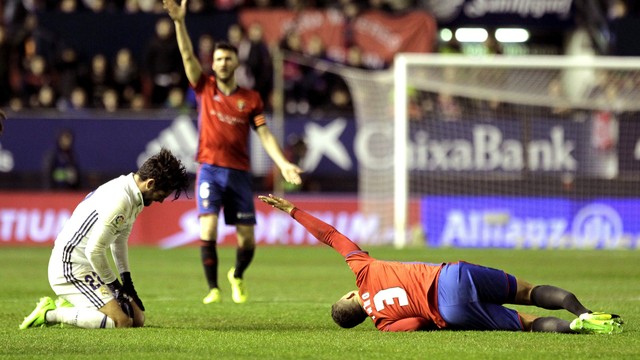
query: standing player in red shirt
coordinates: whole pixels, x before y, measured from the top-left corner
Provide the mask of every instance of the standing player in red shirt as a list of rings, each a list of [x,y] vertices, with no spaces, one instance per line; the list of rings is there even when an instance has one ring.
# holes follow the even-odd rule
[[[199,136],[197,151],[197,160],[200,164],[197,176],[196,200],[198,205],[201,243],[201,255],[206,278],[210,289],[208,295],[202,300],[205,304],[221,302],[218,284],[218,259],[216,247],[218,215],[223,207],[226,224],[235,224],[238,244],[235,266],[226,274],[232,289],[232,300],[237,303],[243,303],[248,299],[243,275],[253,258],[255,249],[254,227],[256,222],[248,148],[250,129],[255,130],[265,150],[279,168],[285,180],[293,184],[301,184],[300,168],[286,159],[275,137],[266,125],[262,99],[257,92],[239,87],[236,82],[235,71],[239,65],[237,49],[229,43],[217,43],[214,49],[212,69],[215,75],[206,76],[194,51],[185,23],[187,0],[182,0],[179,6],[174,0],[164,0],[164,6],[175,25],[177,39],[187,77],[197,96],[199,112],[198,122]]]
[[[622,331],[623,321],[618,315],[592,312],[583,306],[573,293],[548,285],[535,286],[501,270],[486,267],[464,262],[448,263],[398,262],[377,260],[371,257],[357,245],[331,226],[300,209],[287,200],[270,195],[258,196],[260,200],[287,213],[320,241],[332,247],[342,255],[356,276],[357,290],[346,294],[332,306],[332,317],[337,324],[345,328],[355,327],[369,316],[380,331],[407,331],[444,329],[461,330],[495,330],[575,333],[617,333]],[[578,317],[571,322],[555,317],[543,317],[521,313],[503,306],[503,304],[532,305],[551,310],[565,309]]]

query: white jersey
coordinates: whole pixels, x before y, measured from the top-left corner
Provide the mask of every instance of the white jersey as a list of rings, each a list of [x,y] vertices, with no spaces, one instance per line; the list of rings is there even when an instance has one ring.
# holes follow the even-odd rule
[[[117,280],[117,275],[110,266],[106,249],[110,247],[117,270],[121,273],[129,270],[128,255],[128,238],[135,220],[144,207],[142,194],[136,184],[133,173],[113,179],[104,184],[88,195],[76,208],[56,239],[49,263],[49,281],[54,291],[58,285],[72,285],[80,292],[89,288],[98,290],[101,284],[107,284]]]

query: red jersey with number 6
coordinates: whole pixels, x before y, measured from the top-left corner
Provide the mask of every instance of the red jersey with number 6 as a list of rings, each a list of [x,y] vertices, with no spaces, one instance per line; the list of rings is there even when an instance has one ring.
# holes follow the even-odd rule
[[[199,112],[198,121],[199,136],[196,159],[199,163],[203,163],[246,171],[250,171],[250,164],[248,144],[250,130],[266,124],[266,120],[263,110],[264,106],[259,94],[255,91],[239,87],[230,95],[226,95],[217,88],[215,77],[202,75],[197,83],[193,88],[196,94]]]

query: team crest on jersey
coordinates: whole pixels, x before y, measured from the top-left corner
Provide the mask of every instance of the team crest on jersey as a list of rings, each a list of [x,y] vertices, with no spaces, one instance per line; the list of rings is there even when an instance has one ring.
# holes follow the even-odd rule
[[[246,102],[243,100],[238,100],[237,105],[237,107],[240,111],[244,110],[245,106],[246,106]]]
[[[115,216],[111,222],[115,227],[119,226],[124,223],[125,217],[123,214],[119,214]]]

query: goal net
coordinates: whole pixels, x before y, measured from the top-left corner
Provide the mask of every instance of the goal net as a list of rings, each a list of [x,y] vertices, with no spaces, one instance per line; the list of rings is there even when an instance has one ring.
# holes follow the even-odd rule
[[[640,107],[640,60],[633,58],[538,56],[479,56],[424,54],[398,54],[391,70],[369,71],[322,63],[320,68],[340,75],[348,85],[353,100],[357,129],[353,150],[358,162],[358,197],[360,212],[377,216],[380,228],[372,242],[379,244],[475,247],[539,248],[626,248],[640,246],[640,226],[634,216],[640,208],[640,191],[637,184],[640,174],[640,120],[637,115]]]
[[[393,214],[396,245],[405,246],[408,240],[408,201],[415,196],[421,204],[419,226],[423,227],[427,243],[433,246],[553,248],[587,247],[591,248],[634,247],[638,237],[630,209],[639,209],[637,198],[640,193],[632,182],[638,179],[636,145],[640,127],[637,123],[637,112],[640,108],[640,61],[636,59],[548,56],[525,57],[426,55],[405,55],[396,56],[394,67],[393,167],[379,189],[365,189],[377,194],[394,193]]]

